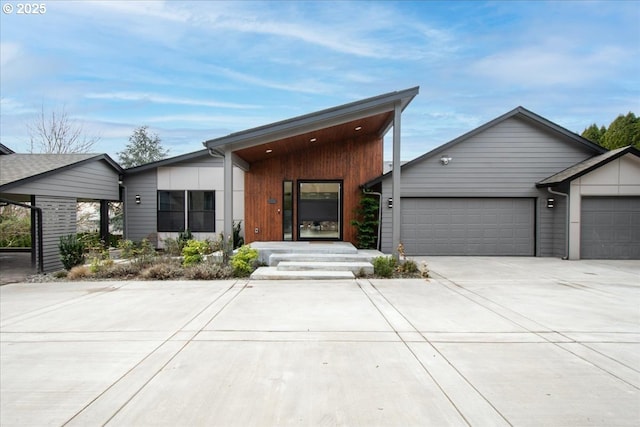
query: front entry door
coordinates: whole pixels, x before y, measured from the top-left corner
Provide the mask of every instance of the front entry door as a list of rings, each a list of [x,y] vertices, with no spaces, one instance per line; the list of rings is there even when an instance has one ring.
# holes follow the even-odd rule
[[[298,181],[297,204],[297,222],[298,240],[342,240],[342,181]]]

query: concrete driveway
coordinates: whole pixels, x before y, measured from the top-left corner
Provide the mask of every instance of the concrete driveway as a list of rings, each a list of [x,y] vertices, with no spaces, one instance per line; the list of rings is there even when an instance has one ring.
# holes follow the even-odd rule
[[[0,287],[1,340],[0,347],[0,425],[91,425],[250,426],[295,425],[488,426],[492,425],[633,426],[640,424],[640,261],[567,261],[539,258],[480,258],[426,257],[434,277],[429,280],[372,280],[291,282],[257,281],[171,282],[108,282],[13,284]]]

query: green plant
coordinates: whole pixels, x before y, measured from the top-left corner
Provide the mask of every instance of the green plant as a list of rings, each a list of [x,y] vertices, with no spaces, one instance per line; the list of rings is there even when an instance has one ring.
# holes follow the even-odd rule
[[[29,210],[15,206],[9,205],[0,207],[0,247],[31,247],[31,232],[30,223],[31,225]]]
[[[257,268],[259,261],[259,255],[258,250],[246,245],[244,245],[237,250],[236,254],[232,256],[230,261],[234,276],[239,277],[244,277],[248,276]]]
[[[80,240],[78,240],[76,235],[71,234],[66,236],[61,236],[59,243],[60,259],[65,269],[69,270],[75,266],[82,264],[85,260],[84,256],[85,246]]]
[[[145,266],[152,262],[156,255],[155,249],[151,243],[147,239],[143,239],[137,246],[133,251],[134,261],[137,264],[141,266]]]
[[[239,248],[240,247],[244,245],[244,239],[241,235],[241,225],[242,221],[238,221],[238,222],[233,224],[233,249]]]
[[[211,253],[210,243],[206,241],[189,240],[186,245],[182,250],[183,260],[183,266],[187,266],[195,264],[202,262],[204,255]]]
[[[375,249],[377,246],[377,234],[379,222],[378,220],[379,210],[379,202],[378,198],[374,197],[367,193],[363,193],[358,206],[355,211],[356,219],[351,220],[351,225],[356,226],[356,233],[358,248],[363,249]]]
[[[122,258],[129,259],[133,257],[134,256],[135,244],[133,241],[126,239],[128,240],[121,240],[118,245],[118,248],[122,250]]]
[[[419,273],[419,269],[418,266],[414,260],[409,260],[402,261],[398,266],[398,271],[401,273],[405,273],[410,275],[414,274]]]
[[[180,250],[180,251],[187,245],[188,241],[193,240],[192,232],[188,229],[187,228],[184,232],[180,232],[177,239],[177,243]]]
[[[167,238],[163,240],[165,254],[172,256],[177,256],[181,255],[182,249],[178,240],[178,239],[171,238]]]
[[[160,263],[154,264],[148,267],[141,272],[140,276],[145,279],[160,280],[166,280],[178,278],[182,276],[183,272],[179,265],[171,262],[164,262]]]
[[[388,278],[392,277],[396,269],[397,263],[395,258],[387,256],[381,256],[373,259],[374,274],[381,277]]]

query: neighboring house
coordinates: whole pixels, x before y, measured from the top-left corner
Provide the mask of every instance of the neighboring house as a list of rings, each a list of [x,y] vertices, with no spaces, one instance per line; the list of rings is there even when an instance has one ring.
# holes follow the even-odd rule
[[[123,180],[125,208],[125,237],[135,241],[146,239],[158,247],[163,249],[163,241],[168,238],[176,238],[187,229],[193,233],[194,238],[216,240],[223,229],[223,161],[218,157],[212,157],[207,149],[194,152],[127,169]],[[235,191],[234,222],[244,220],[243,172],[235,167],[234,172]]]
[[[391,199],[392,177],[389,173],[368,182],[365,187],[382,192],[381,250],[388,253],[394,251],[391,233],[391,213],[399,207],[401,214],[401,241],[407,255],[504,255],[567,257],[571,259],[590,258],[640,259],[640,161],[637,150],[629,147],[611,152],[519,106],[502,116],[403,165],[401,173],[401,203]]]
[[[99,201],[101,206],[101,236],[108,236],[108,201],[120,201],[120,189],[119,182],[123,169],[106,154],[16,154],[2,145],[0,159],[0,197],[7,203],[17,203],[42,209],[42,224],[38,223],[34,209],[32,209],[32,262],[42,267],[43,271],[53,271],[61,268],[58,244],[61,236],[76,233],[76,208],[78,201]],[[38,252],[39,243],[36,238],[42,232],[42,252]]]

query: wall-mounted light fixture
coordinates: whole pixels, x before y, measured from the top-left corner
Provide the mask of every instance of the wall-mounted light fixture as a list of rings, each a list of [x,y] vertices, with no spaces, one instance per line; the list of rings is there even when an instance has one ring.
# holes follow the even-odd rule
[[[443,165],[447,165],[452,161],[452,157],[445,155],[443,155],[440,159],[441,164]]]
[[[393,198],[389,197],[387,202],[387,206],[389,209],[393,208]]]
[[[550,208],[554,208],[555,200],[554,198],[547,198],[547,203],[546,207],[552,209]]]
[[[141,197],[138,193],[136,196],[135,194],[135,202],[136,204],[140,204],[141,202]]]

